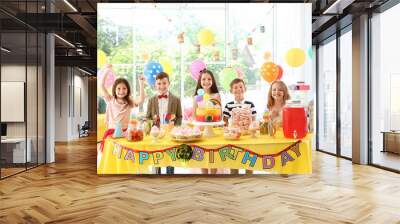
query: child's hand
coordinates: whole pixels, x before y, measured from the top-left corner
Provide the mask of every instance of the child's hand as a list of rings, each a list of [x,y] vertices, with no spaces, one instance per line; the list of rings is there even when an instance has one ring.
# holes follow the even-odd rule
[[[139,76],[139,82],[140,84],[144,84],[146,80],[146,78],[143,74]]]
[[[123,131],[122,136],[122,137],[126,138],[128,135],[128,131]]]

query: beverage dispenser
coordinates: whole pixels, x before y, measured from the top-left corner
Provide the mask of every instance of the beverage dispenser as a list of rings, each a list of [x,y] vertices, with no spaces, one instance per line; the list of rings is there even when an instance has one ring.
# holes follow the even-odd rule
[[[283,109],[282,119],[283,119],[282,123],[284,135],[287,138],[301,139],[307,135],[308,126],[307,125],[307,118],[306,107],[308,103],[308,92],[311,87],[303,82],[298,82],[295,84],[288,87],[291,91],[291,100]]]
[[[307,118],[305,109],[302,105],[298,104],[299,105],[293,104],[289,104],[283,108],[283,119],[282,123],[284,136],[287,138],[301,139],[307,135]]]

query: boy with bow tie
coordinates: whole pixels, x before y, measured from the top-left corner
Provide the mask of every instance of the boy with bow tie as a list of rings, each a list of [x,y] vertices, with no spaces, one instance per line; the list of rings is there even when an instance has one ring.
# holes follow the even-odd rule
[[[165,119],[169,117],[174,117],[168,122],[174,122],[175,125],[181,125],[182,121],[182,115],[181,102],[179,98],[169,92],[170,83],[168,74],[164,72],[160,72],[156,77],[155,88],[157,90],[157,94],[151,98],[150,98],[148,103],[146,115],[147,119],[154,119],[154,117],[158,117],[165,122]],[[175,168],[171,167],[167,167],[167,174],[173,174]],[[160,173],[160,169],[158,168],[156,173]]]

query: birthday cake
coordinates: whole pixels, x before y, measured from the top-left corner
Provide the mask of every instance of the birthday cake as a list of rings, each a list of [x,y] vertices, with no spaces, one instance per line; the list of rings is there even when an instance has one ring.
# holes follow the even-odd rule
[[[222,113],[221,104],[218,100],[214,99],[208,99],[210,100],[198,102],[198,106],[195,112],[195,120],[199,122],[217,122],[221,121],[222,117]]]

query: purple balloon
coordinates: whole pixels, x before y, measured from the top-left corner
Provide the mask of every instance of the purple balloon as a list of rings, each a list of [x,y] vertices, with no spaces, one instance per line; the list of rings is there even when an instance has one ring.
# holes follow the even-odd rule
[[[206,66],[204,62],[202,60],[198,59],[196,60],[195,60],[191,63],[190,68],[191,75],[193,79],[197,81],[200,75],[200,71],[206,68]]]
[[[195,98],[196,103],[197,102],[201,102],[203,100],[203,96],[199,95],[196,95]]]

